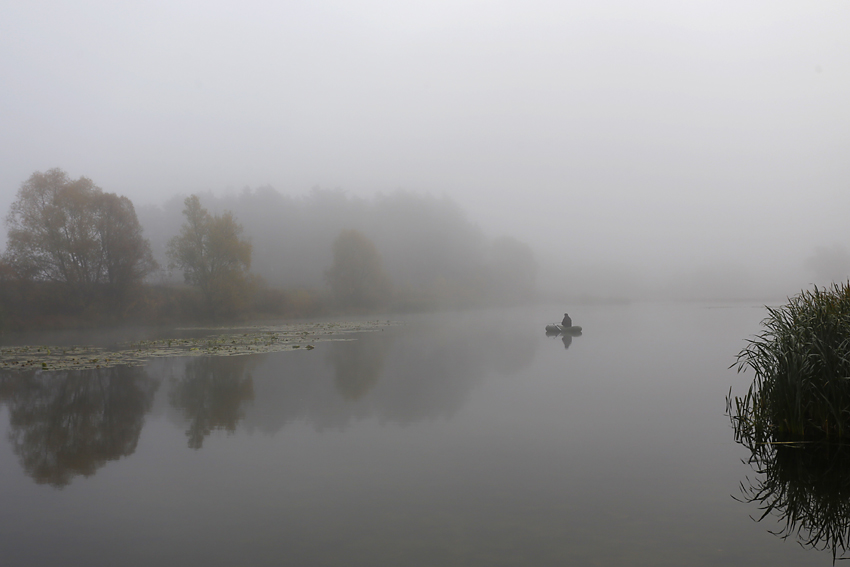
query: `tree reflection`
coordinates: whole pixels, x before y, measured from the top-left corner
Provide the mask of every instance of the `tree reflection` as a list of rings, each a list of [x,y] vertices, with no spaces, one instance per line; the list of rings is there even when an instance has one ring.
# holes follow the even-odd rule
[[[757,521],[773,516],[778,517],[781,529],[770,532],[784,539],[795,538],[802,547],[831,551],[834,563],[837,558],[844,555],[850,542],[850,446],[823,443],[799,444],[765,444],[751,448],[752,454],[749,462],[757,476],[741,484],[742,501],[758,505],[762,512]]]
[[[77,475],[90,476],[109,461],[133,454],[144,422],[144,415],[149,411],[159,382],[150,378],[143,368],[119,366],[111,368],[4,376],[2,391],[10,411],[10,441],[25,470],[37,483],[63,487]]]
[[[390,328],[384,331],[356,334],[356,340],[325,343],[310,353],[271,353],[264,363],[258,364],[254,376],[257,398],[244,423],[249,428],[274,433],[299,419],[319,430],[348,428],[355,420],[375,418],[382,423],[409,424],[453,415],[466,404],[473,388],[491,374],[512,375],[519,373],[532,362],[541,338],[535,327],[528,328],[486,314],[476,313],[474,317],[435,316],[429,321]]]
[[[338,392],[347,400],[357,400],[370,391],[377,383],[383,370],[384,362],[388,346],[385,337],[389,335],[385,333],[364,333],[355,341],[345,341],[335,342],[331,349],[330,358],[335,370],[334,382]]]
[[[215,429],[222,429],[234,433],[237,423],[244,417],[243,402],[252,401],[254,397],[252,376],[248,371],[248,365],[256,356],[233,356],[231,357],[205,357],[193,358],[186,363],[184,375],[181,379],[173,381],[169,394],[172,406],[179,410],[189,422],[189,427],[186,431],[189,448],[200,449],[205,438]]]

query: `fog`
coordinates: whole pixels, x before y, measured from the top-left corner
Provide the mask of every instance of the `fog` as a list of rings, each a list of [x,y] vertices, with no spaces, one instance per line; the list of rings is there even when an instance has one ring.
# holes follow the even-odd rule
[[[255,194],[263,186],[294,202],[308,202],[315,187],[368,207],[399,194],[455,205],[484,244],[506,234],[531,246],[537,259],[541,290],[567,291],[576,298],[775,298],[850,275],[847,249],[850,166],[850,5],[845,2],[546,2],[420,1],[292,2],[11,2],[0,2],[0,210],[7,211],[21,183],[34,172],[58,167],[135,201],[149,239],[162,243],[155,212],[173,206],[190,193],[204,193],[211,207],[237,203],[246,186]],[[305,243],[302,251],[316,258],[315,274],[326,268],[330,252]],[[234,211],[259,249],[266,235]]]

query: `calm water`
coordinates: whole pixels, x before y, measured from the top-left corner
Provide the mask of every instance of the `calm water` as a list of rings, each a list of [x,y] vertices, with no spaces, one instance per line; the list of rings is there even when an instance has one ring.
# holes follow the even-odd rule
[[[585,333],[568,341],[543,335],[544,324],[560,320],[561,307],[401,317],[402,325],[357,335],[358,341],[317,344],[315,350],[240,357],[159,359],[142,368],[117,368],[67,374],[3,375],[0,379],[0,550],[3,565],[301,565],[830,565],[831,553],[808,550],[770,534],[776,521],[753,522],[757,506],[740,502],[740,483],[754,476],[724,414],[728,388],[741,392],[750,379],[727,369],[746,338],[757,332],[765,310],[753,306],[630,305],[573,308],[569,313]]]

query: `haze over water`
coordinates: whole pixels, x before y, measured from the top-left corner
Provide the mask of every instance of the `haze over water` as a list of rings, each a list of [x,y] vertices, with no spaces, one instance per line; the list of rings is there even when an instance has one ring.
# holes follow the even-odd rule
[[[451,197],[491,236],[508,234],[532,245],[540,261],[542,286],[604,296],[782,298],[812,284],[850,276],[845,212],[850,206],[847,161],[850,84],[850,8],[845,2],[714,2],[404,2],[381,1],[290,3],[156,2],[133,6],[98,2],[2,4],[0,22],[0,71],[5,80],[0,99],[0,210],[6,211],[18,187],[33,172],[58,167],[144,205],[161,205],[173,196],[208,191],[219,194],[270,185],[286,195],[303,195],[316,185],[367,197],[400,189]]]
[[[726,395],[745,391],[749,378],[728,368],[771,304],[808,287],[850,278],[847,220],[850,128],[850,4],[845,2],[709,1],[580,2],[321,0],[314,2],[16,2],[0,0],[0,209],[5,215],[29,176],[56,168],[124,197],[161,268],[174,261],[165,253],[184,222],[184,198],[195,193],[212,214],[234,212],[233,227],[253,249],[242,292],[258,300],[232,313],[298,317],[352,310],[328,289],[336,238],[345,233],[368,245],[380,283],[373,309],[444,312],[381,316],[402,322],[345,342],[316,343],[315,349],[232,357],[160,358],[138,367],[0,374],[0,557],[8,565],[658,565],[824,565],[833,557],[772,536],[778,523],[741,499],[741,484],[759,478],[724,414]],[[11,272],[3,257],[4,329],[122,320],[116,308],[69,302],[44,271],[34,283]],[[177,268],[141,274],[132,321],[184,323],[208,316]],[[162,330],[103,330],[2,336],[3,345],[110,344]],[[543,330],[566,310],[583,335],[546,337]]]

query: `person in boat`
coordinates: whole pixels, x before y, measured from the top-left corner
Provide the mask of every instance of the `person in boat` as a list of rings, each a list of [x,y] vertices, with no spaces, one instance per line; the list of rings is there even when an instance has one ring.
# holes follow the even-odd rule
[[[572,321],[568,314],[566,312],[562,321],[561,326],[567,328],[572,327]]]

